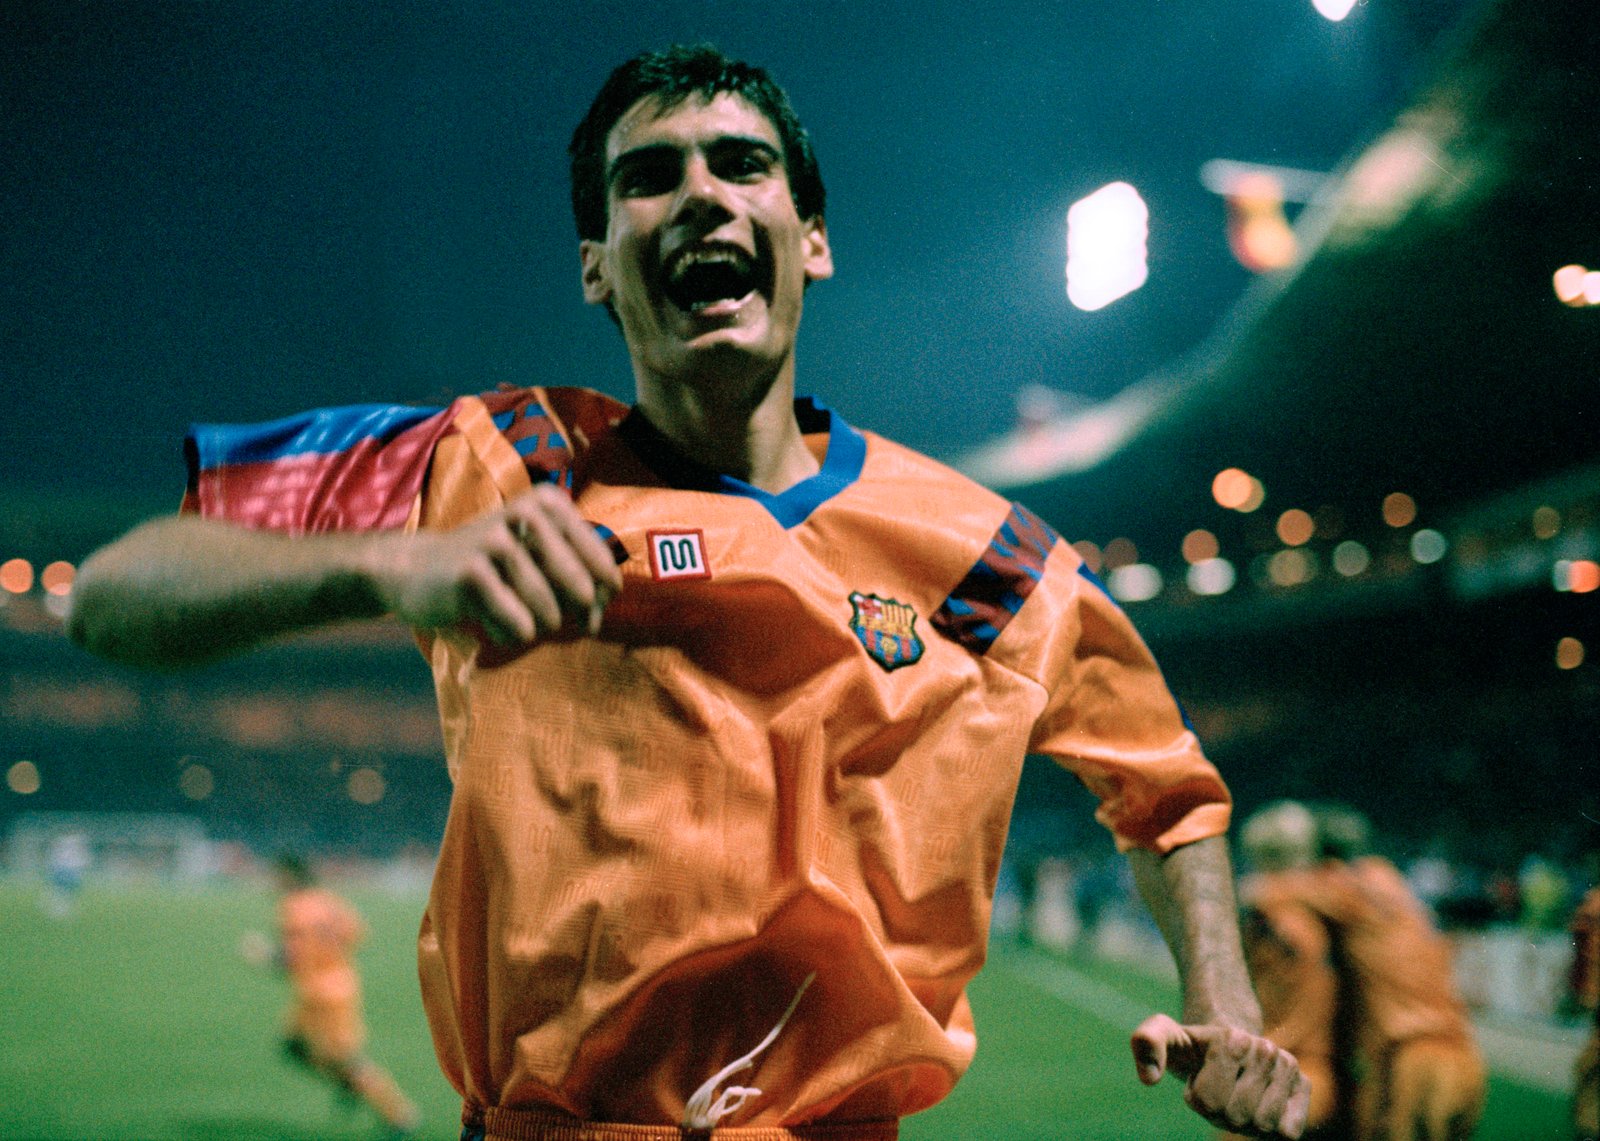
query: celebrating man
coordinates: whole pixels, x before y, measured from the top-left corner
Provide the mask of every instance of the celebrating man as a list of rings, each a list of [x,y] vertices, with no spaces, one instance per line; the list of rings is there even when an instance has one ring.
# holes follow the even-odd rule
[[[442,410],[362,405],[252,426],[196,428],[185,514],[140,527],[84,565],[70,625],[81,645],[126,662],[171,666],[240,651],[282,631],[389,613],[415,629],[435,676],[454,795],[419,947],[423,992],[441,1065],[463,1097],[468,1138],[677,1140],[686,1129],[728,1138],[892,1138],[900,1118],[938,1102],[967,1068],[976,1044],[964,987],[983,963],[992,895],[1021,764],[1026,753],[1052,755],[1092,789],[1175,953],[1184,979],[1184,1024],[1155,1015],[1132,1040],[1141,1080],[1179,1073],[1197,1112],[1237,1132],[1299,1134],[1306,1086],[1291,1057],[1265,1039],[1241,958],[1225,839],[1230,800],[1130,623],[1049,525],[936,463],[855,427],[796,391],[795,342],[807,287],[833,273],[818,164],[786,97],[764,72],[705,48],[674,48],[633,59],[612,73],[572,140],[571,155],[583,294],[615,319],[630,350],[637,400],[631,408],[589,391],[536,387],[461,398]]]

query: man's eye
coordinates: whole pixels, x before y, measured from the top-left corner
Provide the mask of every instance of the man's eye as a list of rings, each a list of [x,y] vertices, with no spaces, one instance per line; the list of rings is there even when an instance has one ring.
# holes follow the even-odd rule
[[[757,152],[743,152],[729,157],[724,163],[723,177],[734,179],[742,179],[759,177],[765,174],[771,167],[771,161],[764,154]]]
[[[623,196],[636,197],[652,196],[669,192],[675,184],[677,176],[675,166],[664,164],[641,164],[628,167],[619,173],[615,182],[616,191]]]

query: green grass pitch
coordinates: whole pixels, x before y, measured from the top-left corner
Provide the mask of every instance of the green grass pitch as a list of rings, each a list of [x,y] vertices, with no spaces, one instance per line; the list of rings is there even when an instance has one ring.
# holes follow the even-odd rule
[[[279,1058],[277,1040],[285,983],[275,975],[247,966],[236,951],[243,932],[270,929],[274,901],[270,891],[216,888],[185,892],[103,887],[85,892],[76,915],[55,921],[41,910],[36,889],[0,882],[0,1139],[23,1141],[366,1141],[381,1135],[372,1115],[340,1106],[329,1090]],[[1213,1136],[1183,1105],[1176,1081],[1148,1090],[1135,1080],[1125,1041],[1138,1011],[1173,1007],[1171,989],[1135,971],[1074,961],[1066,972],[1036,956],[1000,953],[971,988],[981,1041],[974,1069],[945,1104],[905,1122],[906,1141],[1071,1139],[1075,1141],[1179,1141]],[[415,980],[413,943],[423,900],[366,890],[350,893],[373,929],[362,955],[373,1056],[390,1070],[425,1111],[428,1141],[455,1141],[460,1106],[435,1067]],[[1562,1097],[1496,1078],[1479,1141],[1522,1141],[1566,1136]]]

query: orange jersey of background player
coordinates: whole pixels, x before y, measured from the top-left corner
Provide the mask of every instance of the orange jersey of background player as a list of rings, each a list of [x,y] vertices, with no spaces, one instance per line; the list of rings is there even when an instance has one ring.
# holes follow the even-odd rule
[[[1330,959],[1330,937],[1322,919],[1309,908],[1295,901],[1271,898],[1269,885],[1275,873],[1257,873],[1241,883],[1241,898],[1246,904],[1242,926],[1247,965],[1262,1007],[1265,1036],[1294,1055],[1313,1087],[1306,1128],[1312,1131],[1327,1127],[1348,1110],[1348,1082],[1338,1031],[1339,980]]]
[[[1570,925],[1574,943],[1574,950],[1570,982],[1573,997],[1580,1006],[1589,1011],[1600,1010],[1600,887],[1594,887],[1586,893],[1573,914]]]
[[[718,1071],[785,1026],[738,1084],[762,1091],[731,1125],[894,1119],[937,1103],[969,1065],[976,1039],[964,988],[984,961],[992,895],[1024,755],[1049,754],[1100,797],[1097,815],[1122,846],[1164,851],[1226,830],[1229,798],[1128,619],[1049,526],[956,473],[800,400],[796,417],[821,471],[777,496],[695,467],[622,404],[578,389],[530,389],[463,398],[425,423],[427,476],[413,503],[370,496],[347,511],[276,514],[268,523],[288,530],[346,526],[354,516],[448,530],[496,509],[544,479],[562,484],[618,555],[624,582],[597,637],[552,638],[520,653],[419,631],[435,677],[453,796],[418,955],[424,998],[443,1070],[467,1102],[468,1119],[511,1134],[519,1111],[553,1111],[599,1121],[676,1124]],[[189,505],[223,517],[248,517],[263,493],[259,469],[238,496],[225,479],[197,479]],[[337,499],[341,476],[316,457],[318,488]],[[285,472],[285,495],[307,484],[303,469]],[[787,1025],[783,1013],[811,978]]]
[[[1376,856],[1281,872],[1262,888],[1262,898],[1270,904],[1299,904],[1319,914],[1330,926],[1335,960],[1347,985],[1344,1001],[1353,1002],[1354,1044],[1362,1060],[1362,1075],[1355,1099],[1359,1136],[1403,1139],[1465,1136],[1481,1112],[1486,1077],[1465,1006],[1455,987],[1452,952],[1396,867]]]
[[[1588,891],[1573,915],[1571,926],[1574,942],[1571,982],[1573,996],[1580,1006],[1593,1014],[1591,1032],[1575,1064],[1572,1112],[1575,1135],[1580,1138],[1600,1137],[1600,886]]]
[[[294,998],[288,1015],[290,1035],[302,1037],[316,1054],[330,1058],[344,1058],[356,1054],[363,1045],[364,1034],[359,976],[353,960],[354,951],[365,936],[365,925],[356,912],[337,895],[321,887],[303,887],[285,893],[278,902],[278,915],[284,967],[290,979]]]
[[[1298,903],[1325,918],[1332,925],[1340,954],[1348,963],[1358,990],[1362,1021],[1368,1035],[1376,1041],[1395,1042],[1421,1036],[1471,1037],[1466,1009],[1454,985],[1452,952],[1396,867],[1379,857],[1364,857],[1349,862],[1329,861],[1310,868],[1279,873],[1261,892],[1264,903]]]

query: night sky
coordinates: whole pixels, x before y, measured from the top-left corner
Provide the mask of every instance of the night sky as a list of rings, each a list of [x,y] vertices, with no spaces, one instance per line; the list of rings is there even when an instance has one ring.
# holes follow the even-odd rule
[[[706,0],[650,4],[577,3],[107,2],[9,0],[0,10],[0,393],[0,488],[177,498],[183,481],[179,440],[191,420],[263,420],[322,403],[438,401],[505,382],[589,385],[627,399],[632,384],[622,341],[601,311],[582,304],[567,187],[565,142],[610,68],[640,49],[704,39],[771,69],[812,133],[829,192],[828,219],[838,276],[810,291],[800,346],[799,384],[857,422],[945,459],[1011,426],[1017,389],[1042,383],[1084,399],[1101,399],[1194,346],[1242,293],[1248,276],[1227,254],[1221,203],[1198,182],[1198,166],[1214,156],[1329,171],[1397,112],[1465,0],[1371,0],[1334,25],[1303,0],[1099,0],[995,6],[960,2],[778,5]],[[1116,178],[1135,184],[1151,206],[1150,284],[1098,313],[1073,310],[1063,289],[1064,215],[1071,202]]]

